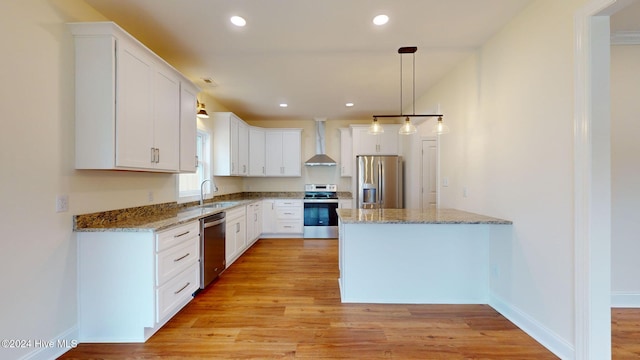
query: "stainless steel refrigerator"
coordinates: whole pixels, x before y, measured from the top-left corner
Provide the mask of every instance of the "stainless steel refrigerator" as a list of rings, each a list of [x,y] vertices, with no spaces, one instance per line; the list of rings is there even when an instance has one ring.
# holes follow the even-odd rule
[[[403,162],[400,156],[357,155],[356,160],[356,181],[357,185],[356,198],[356,203],[358,208],[370,209],[387,208],[404,208],[403,193]]]

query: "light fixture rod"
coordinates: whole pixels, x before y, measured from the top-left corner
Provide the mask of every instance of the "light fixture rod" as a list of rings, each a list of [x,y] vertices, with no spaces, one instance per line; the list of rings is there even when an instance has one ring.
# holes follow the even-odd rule
[[[430,115],[424,114],[401,114],[399,115],[373,115],[374,118],[386,118],[405,117],[442,117],[445,115],[439,114],[428,114]]]

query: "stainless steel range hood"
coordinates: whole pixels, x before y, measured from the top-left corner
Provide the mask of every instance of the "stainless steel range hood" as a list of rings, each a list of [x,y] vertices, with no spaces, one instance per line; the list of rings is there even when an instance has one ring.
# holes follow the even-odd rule
[[[315,118],[316,124],[316,129],[315,133],[316,137],[316,154],[305,162],[305,166],[336,166],[336,162],[325,153],[325,124],[326,118]]]

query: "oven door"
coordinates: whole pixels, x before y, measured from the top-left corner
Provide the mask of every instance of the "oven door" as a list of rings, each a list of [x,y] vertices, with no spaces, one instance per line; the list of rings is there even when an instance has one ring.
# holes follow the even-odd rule
[[[336,211],[338,207],[338,202],[335,200],[317,201],[319,200],[311,201],[304,200],[304,238],[337,238],[338,232],[338,219]]]

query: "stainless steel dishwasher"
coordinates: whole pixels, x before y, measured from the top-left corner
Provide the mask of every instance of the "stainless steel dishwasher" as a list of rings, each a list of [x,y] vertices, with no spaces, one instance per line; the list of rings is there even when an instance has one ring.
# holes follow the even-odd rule
[[[200,222],[201,253],[200,258],[200,289],[203,289],[211,283],[226,268],[225,251],[225,213],[221,212],[201,219]]]

